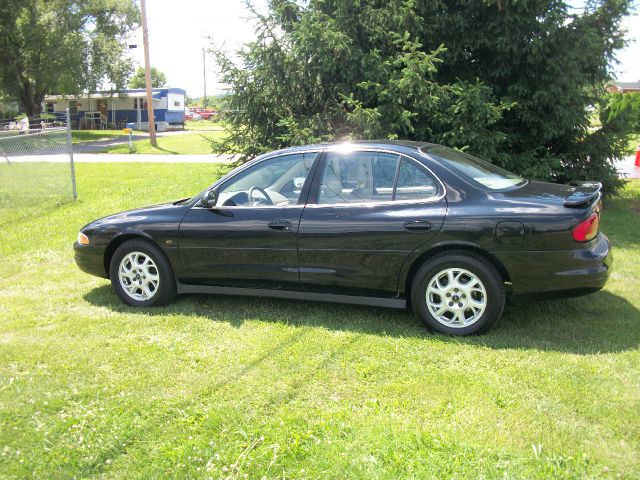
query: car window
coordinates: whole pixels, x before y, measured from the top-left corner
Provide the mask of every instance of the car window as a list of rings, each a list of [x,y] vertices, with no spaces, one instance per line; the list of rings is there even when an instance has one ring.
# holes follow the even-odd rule
[[[321,181],[318,203],[322,204],[345,203],[357,203],[375,201],[387,201],[392,200],[394,182],[400,156],[378,152],[329,152],[327,155]]]
[[[314,152],[279,156],[260,162],[238,174],[222,185],[218,192],[217,206],[258,206],[273,205],[284,206],[298,203],[300,193],[317,154]]]
[[[498,190],[518,186],[523,184],[527,181],[519,176],[490,163],[472,156],[463,152],[440,146],[423,149],[426,153],[433,156],[436,160],[452,169],[486,189],[493,190]]]
[[[403,159],[400,164],[398,175],[397,185],[395,195],[395,200],[402,200],[425,199],[436,196],[438,192],[436,181],[429,173],[412,162]]]
[[[437,180],[425,170],[407,159],[400,160],[400,155],[377,152],[351,152],[345,153],[331,152],[327,154],[319,192],[318,203],[323,204],[371,202],[399,200],[427,199],[438,195]]]

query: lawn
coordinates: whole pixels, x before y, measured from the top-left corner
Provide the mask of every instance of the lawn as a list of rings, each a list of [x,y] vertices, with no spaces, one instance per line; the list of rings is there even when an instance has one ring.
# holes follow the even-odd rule
[[[72,141],[74,144],[87,142],[102,141],[120,137],[125,138],[125,136],[122,130],[72,130]]]
[[[220,122],[216,122],[211,120],[185,120],[185,130],[198,131],[218,131],[223,130],[223,126]]]
[[[211,145],[210,141],[222,138],[226,132],[219,130],[205,133],[191,133],[157,137],[157,147],[153,147],[148,139],[138,140],[133,142],[133,153],[144,154],[211,154]],[[128,144],[123,144],[106,148],[104,153],[130,153]]]
[[[5,478],[517,478],[638,478],[640,474],[640,218],[640,180],[630,184],[621,197],[607,202],[601,226],[614,243],[615,270],[604,291],[576,299],[509,303],[501,324],[484,336],[461,339],[427,333],[410,312],[294,301],[208,296],[183,296],[170,306],[143,311],[120,304],[107,281],[83,274],[74,265],[71,245],[79,228],[92,219],[127,208],[183,197],[204,188],[220,174],[218,164],[77,164],[79,201],[16,214],[0,230],[0,477]],[[1,165],[0,176],[12,166]]]

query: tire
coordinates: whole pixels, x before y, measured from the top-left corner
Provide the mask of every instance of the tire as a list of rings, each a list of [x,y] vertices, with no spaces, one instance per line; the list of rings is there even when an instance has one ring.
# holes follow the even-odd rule
[[[109,272],[112,284],[118,296],[124,303],[136,307],[159,306],[170,302],[176,297],[176,283],[174,274],[170,264],[164,252],[156,245],[146,240],[140,239],[134,239],[125,242],[117,248],[111,259]]]
[[[422,266],[417,272],[411,285],[411,302],[414,313],[431,329],[441,333],[459,336],[477,334],[487,331],[499,321],[504,309],[506,293],[503,281],[499,273],[491,263],[481,256],[468,252],[453,251],[437,255]]]

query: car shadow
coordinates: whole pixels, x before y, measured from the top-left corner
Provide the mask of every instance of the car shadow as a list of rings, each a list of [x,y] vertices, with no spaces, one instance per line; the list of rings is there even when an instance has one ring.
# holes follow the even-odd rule
[[[624,298],[606,291],[601,291],[587,296],[552,300],[514,299],[506,305],[502,320],[486,334],[468,337],[455,337],[429,332],[410,311],[303,301],[264,298],[204,295],[183,295],[167,306],[145,309],[144,314],[157,316],[176,315],[208,318],[212,321],[225,322],[239,328],[247,320],[287,324],[298,327],[318,327],[336,331],[345,331],[393,337],[412,337],[438,340],[451,343],[475,345],[485,348],[553,351],[584,355],[637,349],[640,344],[640,310]],[[119,300],[110,285],[104,285],[87,292],[83,298],[93,305],[107,308],[118,313],[140,313],[140,309],[127,306]]]

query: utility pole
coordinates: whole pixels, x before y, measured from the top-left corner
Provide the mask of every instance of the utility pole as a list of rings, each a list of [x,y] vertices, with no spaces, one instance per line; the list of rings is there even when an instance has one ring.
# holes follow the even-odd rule
[[[207,108],[207,104],[206,83],[206,62],[205,58],[206,58],[205,52],[205,48],[203,46],[202,50],[203,56],[203,77],[204,95],[203,108],[205,109]]]
[[[143,32],[143,40],[145,63],[145,77],[149,128],[150,142],[152,146],[157,147],[154,113],[152,90],[150,65],[149,54],[148,31],[146,16],[146,4],[145,0],[140,0],[141,15]]]

